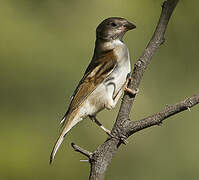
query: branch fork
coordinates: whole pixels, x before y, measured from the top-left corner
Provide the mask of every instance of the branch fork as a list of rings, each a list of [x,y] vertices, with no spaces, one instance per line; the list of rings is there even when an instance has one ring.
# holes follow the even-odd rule
[[[129,115],[131,110],[136,96],[136,93],[133,97],[130,93],[124,93],[124,94],[118,115],[115,123],[111,132],[115,136],[112,138],[108,138],[104,143],[100,145],[94,153],[92,153],[78,146],[73,143],[71,144],[74,150],[82,154],[88,158],[91,166],[89,180],[103,180],[106,170],[118,148],[120,147],[121,143],[121,137],[125,140],[130,136],[139,131],[149,127],[157,125],[161,125],[164,120],[171,116],[183,111],[188,110],[194,106],[199,103],[199,92],[191,97],[177,103],[173,105],[168,105],[160,112],[144,118],[140,120],[136,121],[129,121]],[[139,86],[145,71],[151,61],[152,57],[160,46],[164,43],[165,39],[164,37],[167,26],[171,16],[179,0],[165,0],[162,5],[162,9],[160,17],[154,33],[146,48],[141,56],[134,65],[133,72],[131,76],[131,81],[129,82],[127,87],[133,91],[134,90],[138,89]]]

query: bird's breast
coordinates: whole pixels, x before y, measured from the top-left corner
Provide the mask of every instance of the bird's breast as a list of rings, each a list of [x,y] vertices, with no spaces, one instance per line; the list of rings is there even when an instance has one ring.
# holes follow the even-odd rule
[[[128,49],[125,44],[121,42],[120,44],[119,42],[114,51],[114,52],[117,58],[117,64],[113,71],[107,78],[104,82],[105,86],[114,85],[115,91],[116,92],[118,92],[122,87],[126,81],[127,77],[127,76],[131,71],[130,57],[129,54]]]
[[[120,42],[116,42],[116,45],[114,49],[114,54],[117,59],[117,64],[113,70],[109,75],[92,93],[86,100],[82,109],[84,113],[81,114],[87,115],[91,115],[95,114],[105,108],[105,103],[115,96],[113,95],[118,93],[117,92],[121,90],[126,81],[127,75],[130,73],[131,69],[130,59],[128,49],[124,43]]]

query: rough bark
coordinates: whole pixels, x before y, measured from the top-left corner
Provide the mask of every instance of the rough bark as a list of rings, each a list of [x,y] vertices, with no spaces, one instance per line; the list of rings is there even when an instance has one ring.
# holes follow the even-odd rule
[[[123,97],[119,112],[111,133],[113,134],[114,138],[108,138],[103,144],[98,147],[96,151],[92,153],[79,147],[73,143],[72,145],[74,149],[89,158],[90,166],[90,173],[89,180],[103,180],[107,168],[120,145],[125,142],[128,137],[141,130],[152,126],[161,124],[163,120],[175,114],[191,108],[195,105],[199,103],[199,93],[194,95],[193,96],[171,106],[167,106],[164,110],[160,112],[140,120],[136,121],[130,121],[129,116],[136,95],[132,95],[125,93]],[[132,77],[132,81],[127,86],[133,90],[137,90],[139,86],[142,79],[144,73],[147,67],[150,62],[152,57],[156,51],[165,40],[164,36],[170,18],[179,0],[166,0],[162,5],[162,9],[160,17],[154,33],[152,37],[140,58],[135,62]]]

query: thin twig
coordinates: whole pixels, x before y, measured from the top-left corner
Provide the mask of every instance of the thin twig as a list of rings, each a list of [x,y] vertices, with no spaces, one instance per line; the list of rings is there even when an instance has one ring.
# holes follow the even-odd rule
[[[185,110],[189,110],[192,107],[199,103],[199,93],[194,95],[193,96],[182,101],[173,105],[167,106],[166,107],[163,111],[160,112],[145,118],[144,119],[133,122],[130,122],[127,127],[129,136],[141,130],[152,126],[161,124],[163,120],[167,119],[169,117]]]
[[[90,160],[92,157],[93,153],[90,152],[80,147],[74,143],[72,141],[71,145],[75,151],[80,153],[89,158]]]

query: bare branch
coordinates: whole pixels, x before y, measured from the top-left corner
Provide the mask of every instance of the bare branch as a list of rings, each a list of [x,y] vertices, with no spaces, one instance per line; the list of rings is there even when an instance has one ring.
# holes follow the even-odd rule
[[[172,13],[178,2],[178,0],[168,0],[164,2],[162,6],[162,10],[159,21],[157,25],[154,33],[146,48],[141,56],[134,65],[134,67],[132,75],[132,80],[129,86],[130,89],[134,89],[134,90],[138,89],[144,73],[147,67],[150,62],[152,57],[157,50],[162,44],[165,40],[164,36],[170,18]],[[128,119],[135,97],[131,97],[127,94],[125,94],[122,103],[120,107],[120,109],[116,122],[116,124],[123,120],[125,115],[126,119]]]
[[[120,108],[117,118],[112,130],[112,133],[116,138],[107,139],[103,144],[99,146],[95,152],[94,152],[92,157],[92,161],[90,161],[91,167],[89,180],[103,180],[105,172],[112,159],[113,156],[116,152],[121,143],[120,138],[128,137],[128,131],[127,127],[130,122],[129,120],[129,116],[135,97],[125,93]],[[142,55],[135,64],[133,69],[132,80],[128,87],[133,90],[139,89],[138,88],[144,73],[152,57],[156,51],[164,41],[164,36],[170,17],[178,2],[178,0],[168,0],[163,3],[160,18],[155,31],[152,37]]]
[[[75,151],[80,153],[87,157],[88,159],[89,157],[89,161],[92,157],[93,153],[90,152],[80,147],[74,143],[71,143],[71,145]]]
[[[150,116],[138,121],[132,122],[131,121],[128,125],[128,131],[129,135],[131,135],[141,130],[152,126],[161,124],[163,120],[164,120],[171,116],[181,112],[188,109],[189,111],[191,107],[192,107],[199,103],[199,93],[194,95],[193,96],[182,101],[173,105],[167,106],[166,107],[163,111],[160,112]]]

